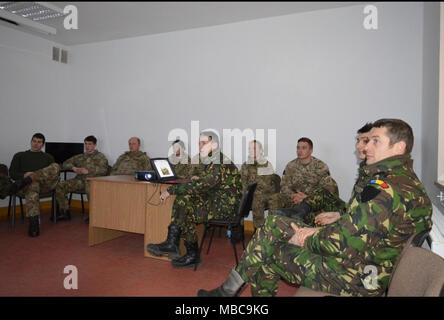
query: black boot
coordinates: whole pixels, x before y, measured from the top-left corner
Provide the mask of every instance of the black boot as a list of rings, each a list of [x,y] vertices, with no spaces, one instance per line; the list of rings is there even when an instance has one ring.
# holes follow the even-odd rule
[[[167,238],[164,242],[157,244],[147,244],[147,251],[152,254],[158,256],[168,255],[171,260],[180,256],[180,246],[179,248],[180,234],[181,232],[180,227],[174,224],[170,224],[168,228],[168,233]]]
[[[223,284],[219,287],[215,289],[209,291],[202,289],[198,291],[198,297],[232,297],[236,296],[245,283],[243,279],[235,269],[232,269],[228,277]]]
[[[11,192],[12,194],[16,194],[16,193],[24,188],[28,185],[32,183],[32,181],[31,177],[27,176],[29,177],[15,181],[12,185],[11,188]]]
[[[189,243],[191,242],[184,241],[185,246],[187,251],[185,255],[179,258],[175,259],[171,261],[173,267],[178,268],[183,268],[194,267],[195,265],[200,266],[201,264],[201,260],[199,254],[199,250],[198,243],[196,242]]]
[[[39,216],[33,216],[29,218],[29,231],[28,233],[30,237],[35,237],[39,236]]]

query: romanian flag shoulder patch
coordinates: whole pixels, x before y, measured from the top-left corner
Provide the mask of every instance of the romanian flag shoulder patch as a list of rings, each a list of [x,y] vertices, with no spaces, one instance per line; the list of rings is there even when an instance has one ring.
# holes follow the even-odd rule
[[[381,186],[381,187],[385,189],[389,187],[384,181],[378,179],[374,179],[369,182],[372,184],[377,184]]]

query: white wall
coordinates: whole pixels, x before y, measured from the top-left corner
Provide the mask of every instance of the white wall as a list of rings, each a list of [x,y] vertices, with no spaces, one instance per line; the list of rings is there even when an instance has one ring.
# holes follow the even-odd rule
[[[13,155],[17,152],[29,149],[32,135],[37,132],[42,132],[48,141],[58,141],[70,138],[69,127],[69,120],[66,116],[66,107],[72,100],[69,94],[70,87],[69,74],[73,66],[52,62],[52,49],[53,43],[4,26],[0,26],[0,158],[0,163],[5,163],[9,166]],[[7,206],[7,200],[0,201],[0,206]]]
[[[417,173],[421,174],[421,132],[423,3],[377,3],[379,18],[379,30],[369,32],[363,28],[363,5],[310,12],[197,29],[69,47],[69,65],[52,62],[50,58],[52,43],[5,27],[0,27],[0,90],[1,122],[0,161],[9,164],[13,154],[28,147],[30,136],[37,131],[45,132],[48,140],[82,141],[85,136],[93,134],[99,138],[98,146],[112,162],[126,149],[129,136],[140,135],[150,156],[164,156],[169,149],[168,134],[171,129],[182,128],[190,133],[190,121],[200,120],[200,128],[231,129],[277,129],[277,171],[281,174],[286,163],[296,157],[295,148],[297,139],[302,136],[311,137],[315,145],[314,155],[327,162],[333,176],[338,182],[341,196],[348,200],[356,174],[357,163],[354,153],[354,138],[356,130],[366,122],[385,117],[399,117],[410,123],[414,129],[416,141],[413,154]]]
[[[128,136],[137,135],[143,138],[145,150],[152,156],[166,155],[169,146],[168,133],[175,128],[184,128],[190,135],[190,121],[200,120],[200,128],[211,127],[221,131],[225,128],[277,129],[277,170],[281,174],[286,163],[295,157],[296,140],[302,136],[311,137],[315,145],[314,155],[328,163],[333,176],[338,182],[342,198],[348,199],[356,174],[357,163],[354,153],[355,131],[366,122],[385,117],[402,118],[412,125],[416,138],[414,152],[415,168],[420,176],[421,160],[422,36],[422,3],[377,3],[379,18],[379,30],[367,31],[362,26],[364,15],[362,6],[325,10],[162,34],[72,47],[73,85],[76,95],[70,111],[70,137],[78,141],[88,134],[96,134],[99,139],[99,148],[113,161],[126,149]]]

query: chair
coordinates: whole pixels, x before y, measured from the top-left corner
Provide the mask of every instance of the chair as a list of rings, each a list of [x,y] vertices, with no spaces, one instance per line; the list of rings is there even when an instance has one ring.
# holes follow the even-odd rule
[[[19,197],[21,216],[23,222],[24,220],[23,195],[17,194],[11,194],[9,200],[8,213],[8,217],[10,216],[11,210],[12,208],[11,226],[14,227],[15,225],[16,203],[16,198]],[[47,193],[41,193],[39,196],[40,199],[47,198],[51,198],[51,214],[53,218],[54,223],[56,223],[56,201],[55,190],[53,190]]]
[[[391,285],[399,264],[401,263],[405,254],[410,248],[421,247],[424,241],[429,239],[429,235],[428,231],[421,231],[423,232],[413,234],[407,241],[394,267],[388,287],[388,291],[390,292]],[[294,296],[301,297],[314,297],[331,296],[335,296],[334,294],[326,293],[321,291],[317,291],[304,287],[299,287],[299,288]],[[414,274],[410,274],[411,277]],[[386,295],[389,296],[389,294]]]
[[[242,197],[241,202],[239,206],[237,214],[234,218],[234,220],[212,219],[208,220],[205,224],[204,232],[202,238],[199,250],[199,256],[201,253],[202,249],[208,230],[212,228],[212,231],[207,251],[208,255],[211,246],[212,240],[214,235],[215,227],[225,227],[232,235],[230,240],[233,246],[234,254],[236,262],[236,267],[238,264],[238,260],[236,246],[236,235],[239,234],[242,241],[243,250],[245,247],[245,240],[243,223],[243,219],[248,216],[250,212],[254,194],[257,184],[258,183],[253,183],[247,187],[246,191]],[[197,266],[196,264],[194,270],[196,270]]]
[[[417,247],[409,247],[405,251],[392,275],[388,290],[387,296],[391,297],[396,296],[444,296],[444,259],[429,250]]]

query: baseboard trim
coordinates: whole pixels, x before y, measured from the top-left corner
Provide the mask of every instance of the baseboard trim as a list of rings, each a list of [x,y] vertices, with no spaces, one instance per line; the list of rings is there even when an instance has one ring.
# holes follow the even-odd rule
[[[3,221],[8,219],[8,206],[4,207],[0,207],[0,221]],[[82,209],[81,200],[73,200],[75,199],[71,200],[71,209],[77,210],[81,210]],[[40,203],[40,210],[43,211],[49,211],[51,208],[51,201],[43,201],[41,202]],[[16,219],[21,217],[20,204],[19,204],[17,205],[16,206]],[[89,206],[88,201],[84,201],[85,211],[89,210]],[[26,205],[24,202],[23,206],[25,211],[26,211]]]

